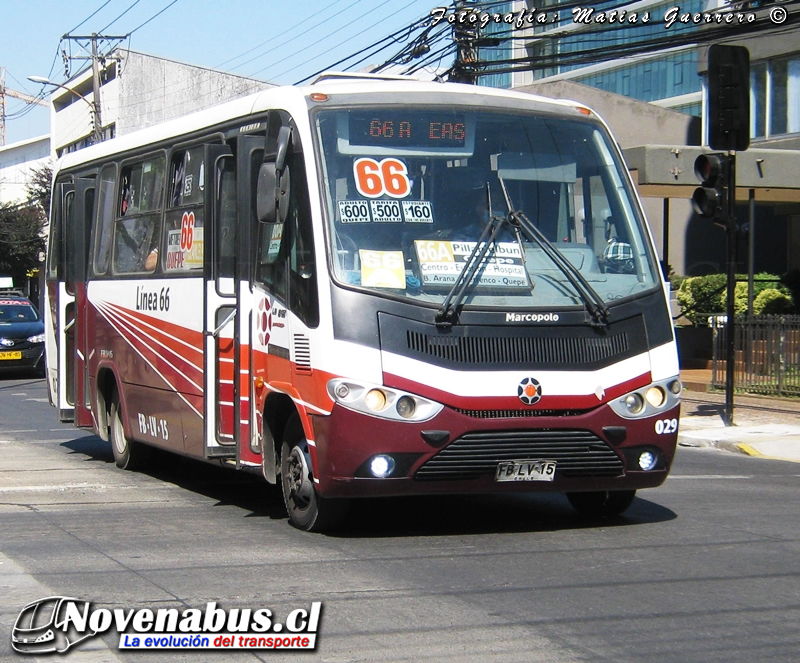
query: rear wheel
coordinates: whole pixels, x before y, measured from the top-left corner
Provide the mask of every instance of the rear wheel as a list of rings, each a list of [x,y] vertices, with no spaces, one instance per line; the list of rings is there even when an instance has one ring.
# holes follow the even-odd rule
[[[580,514],[587,517],[596,518],[610,517],[619,515],[629,508],[635,498],[636,490],[618,491],[578,492],[567,493],[567,498],[574,509]]]
[[[300,529],[307,531],[319,532],[332,529],[340,525],[346,516],[348,508],[348,500],[322,498],[315,490],[307,442],[299,418],[295,414],[288,423],[284,434],[281,453],[281,485],[286,508],[291,524]]]
[[[110,436],[115,462],[118,468],[134,471],[143,468],[149,459],[151,451],[149,447],[128,439],[125,434],[122,419],[119,391],[115,388],[112,396],[109,414]]]

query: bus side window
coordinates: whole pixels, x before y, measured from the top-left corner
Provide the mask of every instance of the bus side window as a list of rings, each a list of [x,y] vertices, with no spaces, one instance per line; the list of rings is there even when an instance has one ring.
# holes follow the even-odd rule
[[[120,198],[114,236],[114,270],[116,274],[139,273],[152,273],[157,265],[161,234],[161,209],[163,194],[164,158],[161,154],[127,166],[122,169],[120,179]]]
[[[286,221],[282,223],[260,224],[257,260],[257,279],[266,285],[272,294],[286,302],[291,310],[310,327],[316,327],[319,322],[317,279],[309,198],[302,152],[298,150],[287,155],[287,167],[291,174],[290,198]]]
[[[290,202],[286,224],[291,226],[290,234],[291,244],[289,255],[289,307],[310,327],[316,327],[319,322],[319,312],[313,231],[303,154],[297,150],[288,159],[291,175]]]
[[[100,174],[97,209],[97,217],[93,230],[94,236],[92,244],[94,250],[92,264],[93,275],[105,275],[108,270],[110,260],[113,234],[114,212],[114,188],[116,180],[116,166],[112,164],[105,165]]]
[[[166,243],[163,263],[165,271],[169,273],[185,273],[192,270],[202,270],[204,254],[204,211],[203,207],[205,180],[204,148],[202,144],[193,147],[174,151],[170,161],[169,192],[165,224]]]
[[[265,285],[271,294],[286,302],[286,262],[285,255],[288,242],[285,236],[287,229],[285,223],[273,223],[271,224],[259,224],[258,232],[259,236],[257,263],[257,280]]]
[[[219,170],[217,180],[219,190],[217,195],[218,207],[218,221],[219,273],[219,277],[233,277],[236,253],[236,208],[237,202],[236,193],[236,179],[235,160],[231,158],[222,158],[218,165]]]

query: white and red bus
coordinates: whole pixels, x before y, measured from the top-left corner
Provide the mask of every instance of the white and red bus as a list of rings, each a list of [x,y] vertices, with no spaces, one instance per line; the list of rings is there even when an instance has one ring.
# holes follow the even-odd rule
[[[262,474],[268,482],[281,484],[291,523],[306,530],[322,530],[339,522],[351,497],[562,490],[580,513],[617,515],[629,506],[637,489],[661,485],[674,459],[681,388],[676,349],[665,289],[641,206],[616,144],[601,119],[580,104],[485,88],[404,80],[328,76],[304,88],[276,88],[69,154],[56,165],[47,274],[47,381],[60,417],[110,440],[118,467],[131,469],[145,461],[152,446]]]

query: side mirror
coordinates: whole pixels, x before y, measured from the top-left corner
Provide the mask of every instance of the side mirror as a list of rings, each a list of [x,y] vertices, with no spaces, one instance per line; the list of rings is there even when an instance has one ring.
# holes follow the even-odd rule
[[[279,129],[276,153],[274,161],[265,162],[261,164],[258,177],[256,197],[256,212],[258,220],[262,223],[283,223],[287,215],[291,180],[290,171],[286,164],[286,159],[291,141],[291,131],[289,127],[284,126]]]
[[[283,223],[286,219],[288,212],[291,183],[290,169],[286,166],[278,173],[275,163],[270,162],[260,165],[257,185],[256,202],[256,214],[260,223]]]

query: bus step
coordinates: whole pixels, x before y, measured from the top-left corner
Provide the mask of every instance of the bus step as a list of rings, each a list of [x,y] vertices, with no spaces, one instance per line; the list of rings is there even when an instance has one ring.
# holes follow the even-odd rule
[[[212,447],[206,449],[206,458],[236,458],[236,451],[235,447],[231,446],[232,447]]]

